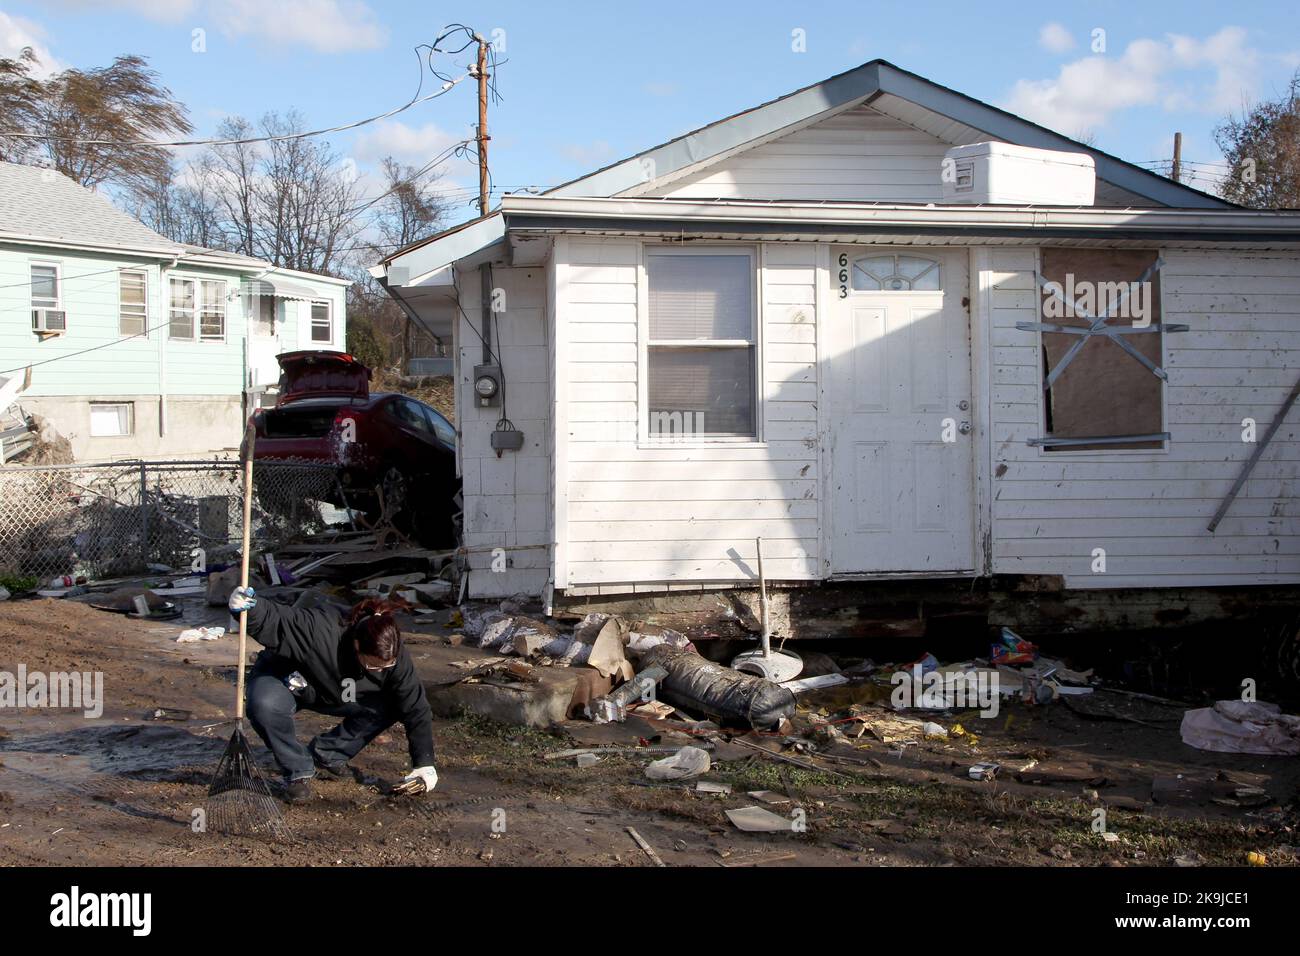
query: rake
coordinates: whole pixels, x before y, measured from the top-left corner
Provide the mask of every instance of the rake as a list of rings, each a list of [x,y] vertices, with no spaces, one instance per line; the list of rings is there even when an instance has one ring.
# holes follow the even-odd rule
[[[281,839],[289,839],[291,835],[266,780],[258,770],[244,730],[245,702],[245,667],[247,632],[247,610],[239,613],[236,716],[234,732],[219,763],[208,792],[206,806],[207,825],[215,831],[235,835],[268,835]],[[249,581],[255,430],[250,424],[245,441],[242,549],[240,587],[247,588]]]

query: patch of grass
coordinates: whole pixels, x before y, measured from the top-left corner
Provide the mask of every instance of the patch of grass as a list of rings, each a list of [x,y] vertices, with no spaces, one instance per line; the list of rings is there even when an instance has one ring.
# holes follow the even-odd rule
[[[11,574],[0,575],[0,586],[14,594],[34,590],[39,582],[35,576],[23,576]]]

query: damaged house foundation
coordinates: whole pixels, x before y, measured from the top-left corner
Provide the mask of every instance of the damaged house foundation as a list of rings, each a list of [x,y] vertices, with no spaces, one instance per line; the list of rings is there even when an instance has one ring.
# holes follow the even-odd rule
[[[721,590],[758,587],[756,540],[761,538],[777,629],[790,636],[924,632],[946,620],[1010,623],[1025,632],[1180,626],[1293,608],[1300,558],[1293,494],[1300,444],[1288,415],[1300,391],[1300,213],[1246,211],[892,66],[879,60],[713,124],[539,195],[506,195],[498,211],[398,251],[371,270],[404,308],[453,344],[470,597],[540,595],[551,604],[683,614],[719,614]]]

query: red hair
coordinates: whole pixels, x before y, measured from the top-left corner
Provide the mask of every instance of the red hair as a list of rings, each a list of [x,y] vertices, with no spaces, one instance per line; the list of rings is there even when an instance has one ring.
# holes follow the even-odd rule
[[[356,644],[360,653],[388,664],[395,660],[401,648],[401,634],[394,617],[394,612],[403,608],[405,602],[400,603],[376,598],[369,598],[360,602],[352,608],[346,619],[346,627]]]

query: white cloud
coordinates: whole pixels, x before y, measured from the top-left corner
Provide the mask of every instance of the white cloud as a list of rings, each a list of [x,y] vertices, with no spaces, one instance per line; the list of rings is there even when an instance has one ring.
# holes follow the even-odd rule
[[[1129,44],[1120,56],[1090,55],[1062,66],[1055,79],[1017,81],[1003,105],[1006,110],[1075,137],[1104,126],[1115,112],[1137,106],[1157,105],[1166,110],[1200,110],[1218,115],[1237,107],[1254,95],[1262,54],[1247,45],[1245,31],[1238,27],[1226,27],[1203,40],[1171,33],[1162,39],[1138,39]]]
[[[38,24],[20,17],[12,16],[0,10],[0,58],[16,58],[26,46],[32,48],[39,61],[39,65],[32,71],[35,75],[42,78],[64,69],[64,65],[53,56],[44,42],[45,32]]]
[[[353,144],[351,153],[357,161],[366,164],[376,163],[388,155],[401,163],[421,167],[432,160],[455,142],[468,138],[470,134],[458,135],[447,131],[431,123],[416,127],[394,120],[384,120],[360,132]]]
[[[595,167],[603,165],[614,156],[614,150],[610,143],[604,140],[597,140],[591,143],[583,144],[576,143],[566,144],[560,148],[563,155],[578,164],[587,167]]]
[[[252,36],[270,45],[303,45],[322,53],[382,48],[387,42],[387,31],[376,19],[373,11],[361,0],[223,0],[210,3],[206,11],[221,31],[230,36]]]
[[[1061,54],[1066,52],[1075,46],[1075,39],[1068,29],[1056,22],[1051,22],[1041,27],[1039,35],[1039,42],[1042,47],[1053,53]]]

